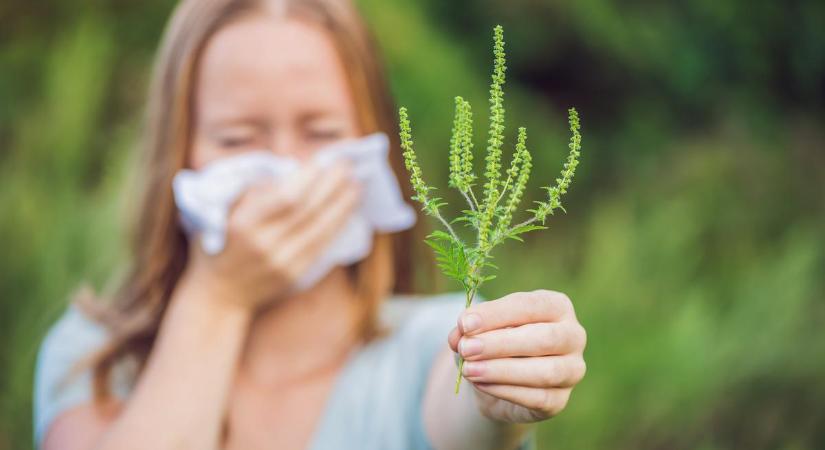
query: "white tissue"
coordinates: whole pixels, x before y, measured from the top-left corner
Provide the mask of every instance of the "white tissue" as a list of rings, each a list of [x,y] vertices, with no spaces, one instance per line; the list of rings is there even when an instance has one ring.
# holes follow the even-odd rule
[[[305,290],[319,281],[335,266],[352,264],[365,258],[371,250],[374,232],[392,233],[412,227],[416,219],[415,211],[404,200],[399,186],[388,160],[389,140],[383,133],[377,133],[358,139],[341,141],[316,152],[313,158],[323,168],[342,158],[352,161],[353,175],[363,186],[361,202],[338,235],[310,268],[297,282],[294,289]],[[173,179],[173,191],[184,230],[191,236],[198,236],[205,252],[213,255],[221,252],[225,245],[228,214],[233,203],[252,184],[266,180],[276,181],[299,169],[301,165],[298,159],[273,154],[267,151],[252,151],[218,160],[197,171],[182,169]]]

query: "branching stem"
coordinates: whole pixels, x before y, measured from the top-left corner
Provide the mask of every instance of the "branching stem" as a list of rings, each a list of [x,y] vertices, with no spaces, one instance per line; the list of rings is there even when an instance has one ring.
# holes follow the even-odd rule
[[[461,192],[468,204],[473,212],[475,212],[477,211],[476,207],[470,197],[469,197],[467,192],[461,191],[463,192]],[[473,191],[468,191],[471,192]]]
[[[473,203],[475,204],[475,208],[474,209],[475,211],[479,211],[480,209],[479,204],[472,188],[471,186],[468,191]]]
[[[581,137],[579,133],[580,125],[577,112],[572,107],[568,112],[571,134],[570,151],[561,174],[553,187],[546,187],[548,198],[531,211],[532,217],[512,227],[508,227],[521,200],[531,172],[531,156],[526,145],[527,136],[525,127],[519,128],[517,141],[506,179],[502,184],[501,149],[504,139],[504,102],[505,62],[503,31],[498,25],[494,31],[494,71],[490,91],[490,123],[482,201],[478,201],[472,186],[476,176],[473,171],[472,114],[470,104],[461,97],[456,97],[456,110],[450,147],[450,176],[448,185],[459,190],[469,206],[470,210],[462,209],[464,216],[457,219],[466,221],[477,232],[475,245],[465,244],[440,212],[441,199],[428,195],[434,188],[425,183],[413,146],[410,123],[406,108],[399,109],[399,134],[405,164],[415,194],[412,198],[421,204],[423,212],[437,219],[447,229],[433,231],[425,242],[434,250],[439,268],[449,277],[461,283],[465,293],[465,310],[471,306],[478,290],[483,283],[494,278],[494,275],[482,276],[485,267],[496,267],[490,262],[492,249],[508,238],[520,239],[519,234],[545,227],[532,225],[537,222],[543,224],[547,215],[552,215],[556,209],[565,210],[560,201],[572,180],[578,161]],[[458,372],[455,384],[455,394],[459,392],[465,359],[458,354]],[[510,196],[502,207],[498,207],[509,190]]]
[[[438,210],[433,211],[433,216],[441,222],[445,227],[453,238],[459,243],[463,244],[463,242],[455,232],[451,226],[443,217]]]

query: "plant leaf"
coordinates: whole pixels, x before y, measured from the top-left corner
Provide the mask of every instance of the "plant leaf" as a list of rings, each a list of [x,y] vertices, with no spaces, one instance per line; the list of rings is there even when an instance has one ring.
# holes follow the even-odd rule
[[[424,242],[433,249],[436,255],[436,262],[438,266],[445,275],[465,285],[469,272],[469,266],[464,245],[455,239],[449,234],[440,230],[436,230],[431,233]]]

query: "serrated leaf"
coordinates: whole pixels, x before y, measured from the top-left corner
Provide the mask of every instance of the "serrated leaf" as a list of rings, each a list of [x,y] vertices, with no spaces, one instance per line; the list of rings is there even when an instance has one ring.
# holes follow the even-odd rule
[[[455,280],[464,285],[465,285],[469,270],[469,265],[467,261],[467,256],[463,244],[455,239],[452,235],[440,230],[435,230],[424,240],[435,252],[437,265],[446,276]]]
[[[543,229],[547,229],[547,227],[542,225],[528,224],[530,225],[525,225],[517,227],[513,229],[508,233],[508,237],[513,237],[531,231]]]
[[[427,238],[432,239],[437,239],[443,241],[450,242],[454,242],[454,238],[448,233],[444,231],[440,230],[435,230],[428,235]]]

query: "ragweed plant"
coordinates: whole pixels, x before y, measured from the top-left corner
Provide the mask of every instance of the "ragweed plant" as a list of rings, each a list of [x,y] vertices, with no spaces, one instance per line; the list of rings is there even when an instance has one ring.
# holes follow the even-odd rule
[[[466,293],[465,308],[470,306],[480,286],[496,277],[485,270],[498,268],[490,262],[492,249],[509,238],[522,242],[521,234],[544,228],[545,219],[557,210],[565,211],[561,201],[573,178],[579,161],[581,139],[579,117],[574,107],[568,110],[570,133],[569,153],[560,175],[553,186],[543,188],[547,193],[546,200],[538,201],[525,220],[513,226],[512,222],[525,191],[532,167],[532,159],[527,146],[527,130],[523,127],[519,128],[516,143],[509,166],[502,175],[502,148],[504,144],[504,91],[506,64],[502,26],[496,26],[494,30],[494,62],[489,103],[489,125],[485,161],[484,181],[479,198],[475,193],[477,178],[474,172],[473,153],[473,123],[471,105],[461,97],[455,97],[455,112],[449,150],[449,186],[458,190],[467,202],[469,209],[463,210],[463,215],[448,222],[441,213],[445,204],[442,199],[433,195],[434,188],[425,183],[413,147],[410,122],[406,108],[399,109],[401,147],[414,191],[413,199],[420,203],[424,212],[438,220],[445,228],[431,233],[425,241],[435,252],[438,265],[445,275],[459,282]],[[457,223],[462,223],[474,231],[474,243],[462,240],[452,226]],[[455,390],[458,394],[464,361],[460,358]]]

